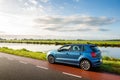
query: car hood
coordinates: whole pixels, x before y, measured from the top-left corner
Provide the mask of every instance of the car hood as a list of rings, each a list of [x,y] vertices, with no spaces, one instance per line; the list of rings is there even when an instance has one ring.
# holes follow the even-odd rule
[[[53,54],[57,52],[57,50],[52,50],[47,53],[49,56],[49,54]]]
[[[48,52],[52,53],[51,52],[53,53],[58,51],[56,50],[52,50]]]

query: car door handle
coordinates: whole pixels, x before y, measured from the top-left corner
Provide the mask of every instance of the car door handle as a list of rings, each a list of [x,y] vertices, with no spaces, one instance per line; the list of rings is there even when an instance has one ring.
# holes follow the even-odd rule
[[[81,54],[82,53],[78,54],[81,55]]]
[[[70,55],[68,53],[65,54]]]

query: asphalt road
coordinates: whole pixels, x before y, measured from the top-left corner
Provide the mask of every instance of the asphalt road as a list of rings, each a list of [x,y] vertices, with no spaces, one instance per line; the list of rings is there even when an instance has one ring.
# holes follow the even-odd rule
[[[103,72],[97,71],[86,71],[82,70],[78,67],[69,65],[61,64],[49,64],[48,61],[37,60],[35,59],[27,58],[13,55],[2,53],[0,53],[0,80],[120,80],[120,75],[111,74]]]
[[[0,56],[0,80],[87,80],[85,79],[84,79],[80,76],[69,74],[65,72],[62,72],[51,69],[48,69],[48,68],[37,65],[30,64],[30,63],[14,59],[15,58],[3,57],[5,56]]]

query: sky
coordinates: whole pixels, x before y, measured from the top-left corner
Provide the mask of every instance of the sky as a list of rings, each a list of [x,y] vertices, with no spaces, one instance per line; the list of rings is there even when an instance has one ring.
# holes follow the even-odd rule
[[[120,0],[0,0],[0,36],[7,35],[27,35],[44,36],[49,37],[51,36],[56,39],[58,38],[65,39],[69,38],[72,39],[91,39],[89,40],[98,39],[120,39],[120,31],[119,33],[120,27],[120,4],[119,6]]]

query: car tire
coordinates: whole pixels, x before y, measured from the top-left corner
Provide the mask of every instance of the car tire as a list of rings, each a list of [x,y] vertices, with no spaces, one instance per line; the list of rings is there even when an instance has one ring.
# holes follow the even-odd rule
[[[83,59],[80,63],[80,68],[87,71],[91,69],[91,65],[90,61],[89,61],[85,59],[84,61]]]
[[[49,57],[48,55],[48,59],[49,63],[53,64],[54,62],[55,64],[55,58],[54,57],[50,55]]]

